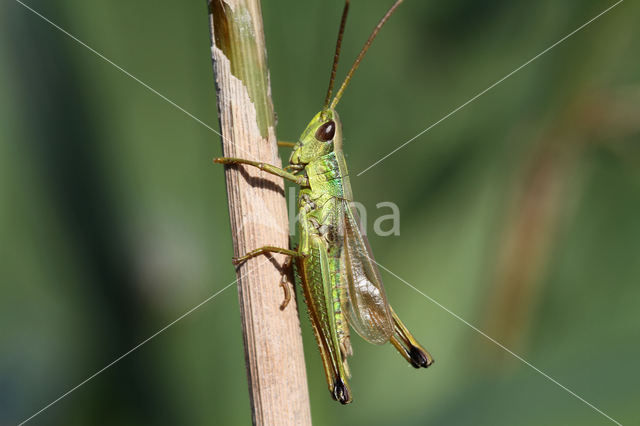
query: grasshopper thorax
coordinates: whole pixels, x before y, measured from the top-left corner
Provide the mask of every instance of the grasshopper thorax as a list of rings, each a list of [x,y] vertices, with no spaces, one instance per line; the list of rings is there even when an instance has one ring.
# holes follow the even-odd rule
[[[307,126],[300,137],[291,154],[289,162],[293,169],[301,169],[312,161],[317,159],[332,152],[342,150],[342,128],[340,119],[336,111],[332,109],[326,109],[316,114]]]

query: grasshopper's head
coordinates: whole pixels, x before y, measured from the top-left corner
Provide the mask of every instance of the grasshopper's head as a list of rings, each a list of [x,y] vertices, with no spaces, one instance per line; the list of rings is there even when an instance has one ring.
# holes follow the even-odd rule
[[[312,161],[331,152],[342,149],[342,126],[338,115],[336,111],[332,109],[326,109],[315,115],[303,132],[298,142],[295,146],[291,154],[289,162],[293,169],[300,169]]]
[[[332,69],[328,88],[323,109],[312,119],[302,134],[291,155],[289,161],[291,170],[301,171],[305,166],[315,159],[332,152],[342,150],[342,128],[340,120],[335,108],[340,100],[354,73],[359,66],[363,58],[379,31],[403,0],[396,0],[395,2],[375,27],[356,59],[332,101],[332,96],[336,73],[349,6],[349,0],[345,0],[345,4],[340,25]]]

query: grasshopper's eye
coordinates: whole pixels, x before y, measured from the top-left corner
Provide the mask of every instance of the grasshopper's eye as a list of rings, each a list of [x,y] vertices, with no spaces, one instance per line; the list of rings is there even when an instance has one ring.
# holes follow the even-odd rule
[[[319,127],[315,135],[316,139],[323,142],[327,142],[333,140],[335,133],[336,128],[335,121],[331,120]]]

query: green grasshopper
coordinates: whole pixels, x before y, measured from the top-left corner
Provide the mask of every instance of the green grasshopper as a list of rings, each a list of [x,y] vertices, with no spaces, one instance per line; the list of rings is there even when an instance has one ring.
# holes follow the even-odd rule
[[[267,164],[238,158],[216,158],[214,162],[232,165],[240,164],[249,165],[296,183],[301,187],[298,198],[300,240],[297,250],[268,246],[256,249],[241,257],[234,258],[234,263],[238,264],[256,256],[272,253],[284,254],[288,256],[284,266],[288,269],[294,259],[301,282],[311,322],[320,352],[329,389],[333,398],[343,404],[351,403],[352,398],[347,379],[350,375],[347,360],[352,354],[349,325],[368,342],[379,344],[390,342],[411,365],[417,368],[430,366],[433,362],[431,355],[420,345],[403,324],[388,303],[378,269],[366,237],[360,232],[358,216],[352,203],[353,197],[342,145],[342,125],[335,108],[354,73],[378,32],[402,1],[397,0],[375,27],[333,100],[331,98],[349,4],[347,0],[343,11],[328,89],[323,109],[314,116],[295,144],[279,143],[293,147],[288,166],[284,169]],[[281,284],[285,292],[284,308],[291,298],[284,274]]]

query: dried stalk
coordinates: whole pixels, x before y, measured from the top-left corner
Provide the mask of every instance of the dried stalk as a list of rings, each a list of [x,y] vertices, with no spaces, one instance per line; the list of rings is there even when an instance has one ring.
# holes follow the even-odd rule
[[[238,268],[238,286],[249,387],[254,425],[311,425],[311,420],[305,367],[299,320],[294,299],[283,312],[279,308],[283,299],[283,292],[279,285],[284,258],[278,255],[268,260],[264,257],[252,259]],[[280,166],[281,162],[278,156],[274,114],[270,90],[260,4],[258,0],[208,0],[212,41],[212,52],[220,122],[223,138],[223,151],[225,156],[246,158]],[[253,249],[266,245],[288,247],[289,237],[283,180],[250,167],[234,166],[225,170],[231,223],[235,255],[241,255]]]

